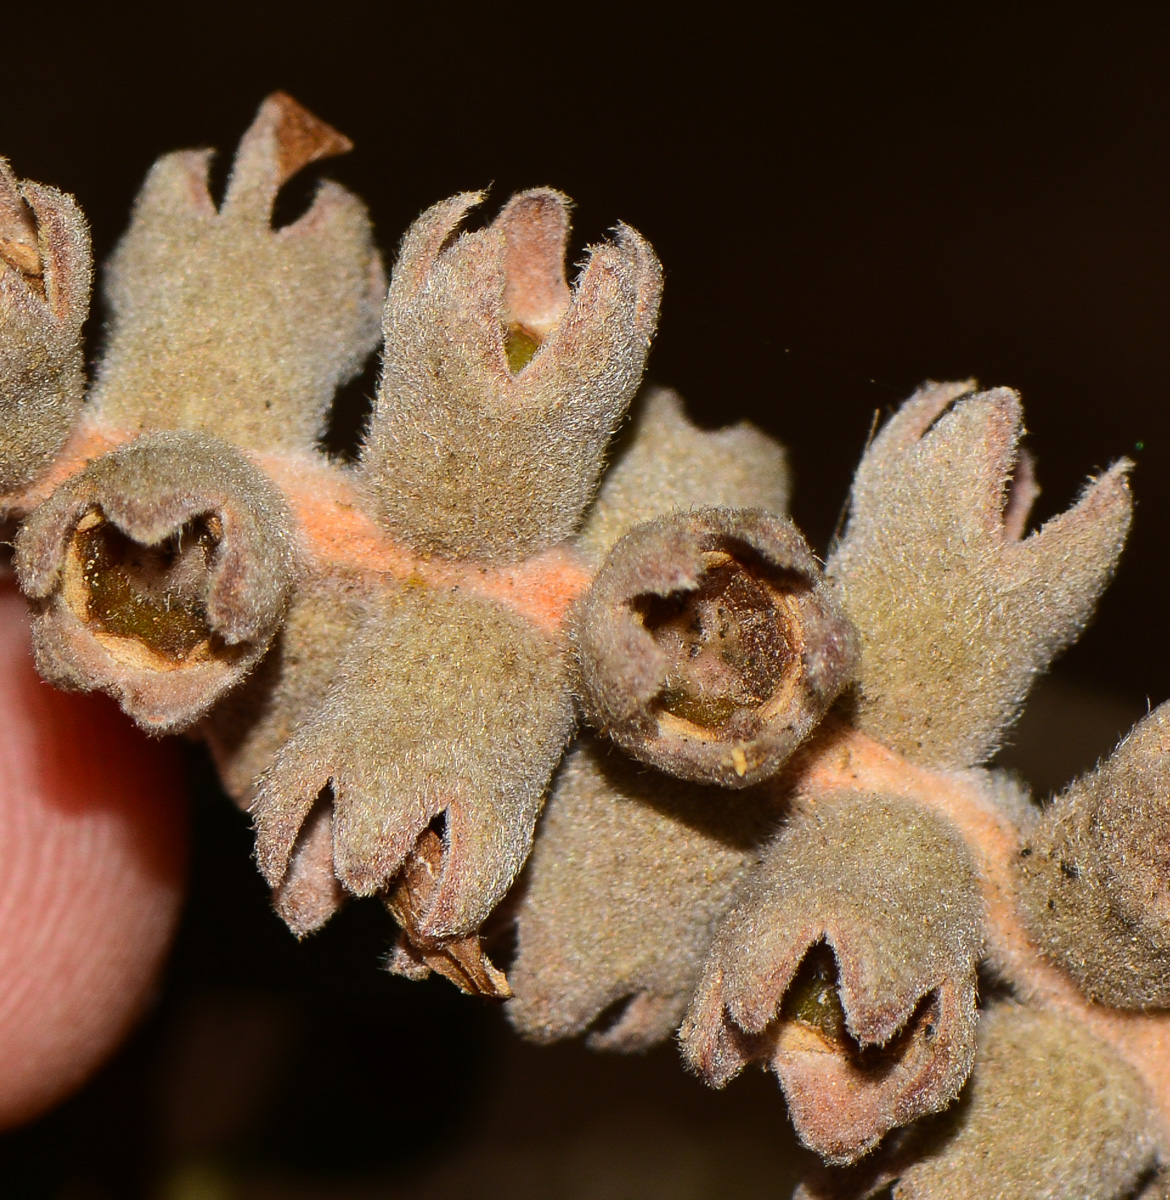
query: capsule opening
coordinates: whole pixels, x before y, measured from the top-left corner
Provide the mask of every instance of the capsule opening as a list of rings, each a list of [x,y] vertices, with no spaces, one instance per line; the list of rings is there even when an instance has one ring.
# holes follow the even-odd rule
[[[657,702],[661,713],[696,727],[696,734],[722,740],[746,740],[756,735],[771,713],[796,685],[800,674],[803,639],[793,581],[770,571],[747,554],[723,547],[704,551],[705,569],[695,589],[663,595],[642,595],[632,603],[644,627],[667,657],[668,669]]]
[[[206,611],[208,576],[223,530],[215,515],[194,518],[158,545],[146,545],[128,536],[95,507],[77,524],[66,560],[66,597],[71,609],[117,657],[156,669],[172,669],[207,660],[213,655],[216,641]]]

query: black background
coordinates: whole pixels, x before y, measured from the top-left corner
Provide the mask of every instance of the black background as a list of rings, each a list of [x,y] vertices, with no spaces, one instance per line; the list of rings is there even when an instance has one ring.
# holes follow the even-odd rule
[[[552,9],[198,3],[143,12],[115,6],[6,9],[0,57],[0,148],[20,174],[76,193],[90,217],[99,256],[114,244],[142,175],[160,151],[202,144],[230,151],[263,95],[280,86],[354,139],[357,152],[324,168],[366,197],[388,256],[413,215],[450,192],[491,184],[495,204],[519,187],[552,183],[576,199],[576,250],[622,218],[649,237],[667,268],[663,319],[649,374],[680,389],[705,425],[749,417],[787,443],[796,474],[795,517],[823,553],[875,412],[886,412],[924,378],[976,378],[1021,389],[1042,486],[1039,520],[1067,506],[1086,475],[1127,454],[1136,458],[1137,528],[1097,624],[1058,669],[1065,678],[1156,702],[1170,696],[1170,640],[1165,635],[1165,543],[1170,513],[1170,233],[1168,16],[1072,13],[1067,7],[937,14],[776,6],[764,19],[734,5],[708,6],[698,17],[597,5]],[[269,945],[263,898],[231,863],[247,859],[247,834],[226,815],[205,816],[195,887],[210,917],[187,929],[171,992],[235,954],[261,985],[326,970],[327,950]],[[217,863],[258,915],[249,938],[205,875]],[[63,1117],[20,1140],[24,1162],[63,1135]],[[150,1058],[149,1032],[131,1053]],[[456,1011],[441,997],[427,1012]]]
[[[387,255],[418,210],[453,191],[492,184],[495,203],[519,187],[551,183],[575,197],[577,249],[621,218],[649,236],[668,271],[652,377],[681,389],[698,418],[712,425],[747,415],[789,444],[797,479],[795,514],[820,549],[826,545],[875,410],[888,410],[923,378],[969,377],[1022,390],[1041,471],[1041,519],[1066,506],[1087,473],[1142,445],[1135,485],[1140,507],[1136,537],[1102,617],[1066,668],[1159,699],[1170,693],[1170,640],[1163,637],[1162,533],[1169,511],[1166,319],[1170,291],[1168,17],[1047,10],[947,12],[946,17],[778,6],[765,20],[733,5],[695,17],[598,5],[558,11],[350,4],[204,4],[144,10],[102,6],[8,9],[0,101],[0,147],[21,174],[74,191],[90,216],[99,257],[111,248],[148,164],[164,149],[211,144],[229,153],[264,93],[281,86],[354,139],[357,152],[324,168],[367,199]]]

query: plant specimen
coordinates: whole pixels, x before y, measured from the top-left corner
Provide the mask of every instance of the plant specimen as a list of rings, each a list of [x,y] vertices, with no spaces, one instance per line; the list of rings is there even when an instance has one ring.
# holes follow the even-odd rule
[[[535,1041],[584,1034],[594,1046],[634,1051],[677,1034],[687,1064],[716,1087],[753,1062],[775,1072],[799,1135],[827,1164],[801,1188],[810,1197],[1165,1196],[1170,1187],[1170,896],[1167,886],[1168,711],[1152,712],[1097,769],[1040,807],[1019,781],[987,767],[1039,675],[1084,629],[1121,553],[1132,516],[1125,461],[1089,483],[1072,509],[1028,533],[1034,484],[1014,392],[927,383],[876,432],[855,477],[847,527],[822,566],[786,514],[788,483],[782,448],[750,425],[701,432],[669,390],[644,392],[607,471],[606,451],[637,392],[657,313],[662,274],[646,240],[623,225],[566,281],[567,198],[546,188],[516,194],[485,227],[464,229],[482,195],[460,194],[425,211],[404,237],[388,286],[361,202],[330,182],[296,222],[272,227],[279,188],[308,162],[349,149],[347,140],[281,93],[267,99],[241,142],[222,202],[210,198],[207,152],[168,154],[151,171],[106,274],[108,341],[86,394],[80,339],[91,279],[86,223],[71,198],[0,171],[0,481],[42,676],[63,688],[108,691],[144,728],[205,738],[229,792],[254,815],[258,861],[282,917],[299,937],[318,929],[348,896],[380,896],[401,930],[388,967],[412,978],[439,971],[466,991],[503,1001],[512,1025]],[[381,381],[356,462],[332,459],[318,445],[334,393],[380,345]],[[515,956],[500,969],[481,936],[493,923],[515,930]]]

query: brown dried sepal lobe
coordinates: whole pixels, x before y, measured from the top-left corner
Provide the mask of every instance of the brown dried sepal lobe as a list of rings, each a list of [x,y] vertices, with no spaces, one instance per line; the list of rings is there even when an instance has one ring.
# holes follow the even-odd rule
[[[466,993],[497,1001],[511,999],[512,992],[504,973],[494,966],[485,952],[478,933],[445,941],[426,936],[420,929],[424,915],[431,907],[439,887],[444,849],[440,835],[430,827],[421,834],[386,899],[386,906],[403,931],[386,965],[392,972],[411,978],[424,977],[434,970]]]
[[[254,121],[241,140],[233,167],[233,176],[224,199],[224,212],[246,213],[259,223],[268,224],[276,194],[280,187],[312,162],[350,152],[354,148],[351,140],[306,109],[287,93],[279,90],[266,97]]]
[[[849,679],[856,654],[856,639],[809,549],[790,521],[762,511],[708,508],[659,518],[630,531],[614,548],[578,608],[575,632],[585,714],[633,757],[686,779],[732,787],[748,786],[774,773],[816,726]]]
[[[290,512],[277,487],[235,449],[204,434],[175,433],[150,434],[99,458],[59,487],[25,522],[17,538],[15,563],[21,586],[35,603],[34,645],[41,674],[61,687],[110,692],[141,725],[154,732],[170,732],[192,724],[260,659],[282,620],[296,571]]]

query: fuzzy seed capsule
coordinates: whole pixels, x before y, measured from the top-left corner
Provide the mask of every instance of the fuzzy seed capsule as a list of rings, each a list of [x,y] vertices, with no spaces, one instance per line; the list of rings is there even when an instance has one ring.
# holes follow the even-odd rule
[[[111,327],[91,399],[96,415],[109,426],[132,431],[166,428],[200,429],[259,451],[311,449],[320,434],[336,388],[357,373],[376,344],[385,277],[364,204],[338,184],[323,181],[308,212],[286,227],[272,228],[273,207],[282,186],[309,163],[349,150],[350,141],[279,91],[266,99],[240,144],[222,204],[217,208],[208,188],[211,151],[181,151],[164,156],[153,166],[136,201],[131,222],[107,267],[104,283]]]
[[[858,727],[913,761],[940,767],[964,767],[987,761],[997,750],[1038,675],[1083,631],[1118,561],[1132,517],[1127,477],[1132,464],[1124,459],[1087,485],[1076,504],[1025,537],[1028,512],[1037,491],[1030,460],[1017,449],[1024,422],[1018,394],[1003,388],[977,393],[969,383],[923,385],[875,435],[854,477],[848,525],[827,566],[860,639],[856,717]]]
[[[603,742],[585,738],[570,752],[551,792],[516,913],[517,955],[508,975],[516,995],[506,1010],[515,1029],[534,1041],[547,1042],[584,1033],[593,1048],[636,1051],[672,1036],[684,1014],[719,921],[733,905],[784,809],[759,789],[730,794],[649,771]]]
[[[88,312],[92,268],[89,229],[73,199],[50,188],[17,180],[6,161],[0,158],[0,430],[0,494],[12,493],[39,477],[63,445],[80,411],[84,387],[81,328]]]
[[[174,432],[148,435],[99,458],[59,487],[25,522],[17,538],[15,564],[22,589],[36,604],[34,643],[39,671],[50,681],[72,690],[101,690],[113,695],[142,726],[157,733],[188,727],[257,663],[280,626],[296,571],[289,510],[277,488],[235,449],[204,434]]]
[[[536,189],[515,195],[488,228],[460,234],[459,223],[482,196],[462,194],[426,210],[407,234],[393,274],[383,319],[384,351],[381,382],[360,469],[373,506],[385,528],[420,552],[461,559],[516,561],[571,536],[593,494],[608,443],[637,388],[656,323],[662,272],[649,244],[632,228],[619,225],[613,239],[590,249],[588,262],[571,288],[564,275],[569,200],[551,189]]]
[[[805,797],[802,809],[769,848],[740,901],[720,926],[679,1037],[691,1065],[716,1087],[725,1084],[750,1061],[763,1061],[778,1076],[801,1141],[833,1163],[855,1162],[892,1129],[949,1105],[968,1075],[974,1054],[976,966],[982,947],[982,908],[972,862],[956,831],[943,820],[900,798],[850,792]]]
[[[548,781],[573,729],[573,710],[560,645],[496,603],[461,591],[406,583],[372,600],[366,622],[353,636],[320,703],[300,723],[263,776],[252,806],[257,830],[257,861],[271,887],[283,886],[305,825],[322,796],[331,794],[333,870],[347,892],[368,896],[392,887],[433,820],[442,813],[445,825],[441,861],[434,865],[434,889],[413,888],[411,927],[415,944],[457,941],[476,931],[511,884],[526,859]]]
[[[856,638],[808,547],[791,521],[762,511],[707,508],[647,521],[617,543],[579,607],[575,635],[586,716],[632,756],[686,779],[732,787],[745,787],[774,773],[809,734],[850,679],[856,655]]]
[[[1016,863],[1021,907],[1031,933],[1047,955],[1062,966],[1090,999],[1121,1008],[1164,1008],[1170,1005],[1170,895],[1166,889],[1170,860],[1170,704],[1164,704],[1136,725],[1110,758],[1058,795],[1035,823]]]

